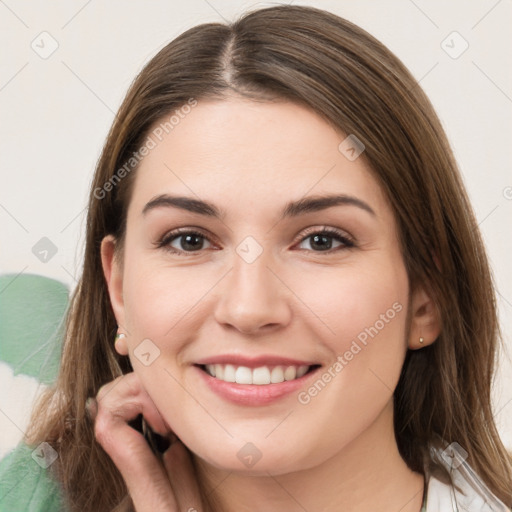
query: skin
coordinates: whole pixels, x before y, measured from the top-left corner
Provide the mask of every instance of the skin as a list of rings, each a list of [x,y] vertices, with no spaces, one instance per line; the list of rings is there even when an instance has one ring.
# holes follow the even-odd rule
[[[112,305],[121,331],[128,335],[116,344],[116,351],[130,357],[134,372],[130,386],[104,389],[97,423],[97,437],[114,459],[133,492],[149,474],[165,488],[165,474],[173,481],[171,465],[182,457],[166,455],[166,474],[154,462],[142,439],[133,437],[125,422],[142,410],[153,428],[163,434],[171,429],[190,451],[198,467],[197,474],[188,468],[185,496],[177,499],[185,511],[197,497],[196,478],[213,490],[224,511],[375,510],[420,511],[423,491],[423,475],[411,471],[399,455],[393,429],[393,397],[407,349],[419,349],[435,341],[441,329],[432,300],[421,287],[411,292],[397,237],[397,228],[391,207],[363,157],[350,161],[337,148],[346,137],[309,109],[287,102],[256,102],[233,97],[222,101],[201,100],[143,160],[137,172],[130,204],[122,262],[114,256],[115,241],[110,235],[103,240],[101,254]],[[204,357],[225,354],[259,355],[270,354],[320,363],[324,368],[304,386],[305,391],[350,348],[353,340],[397,303],[403,307],[308,404],[300,403],[296,393],[265,406],[256,407],[233,404],[213,393],[199,377],[193,363]],[[332,192],[349,194],[372,206],[375,216],[354,205],[337,206],[287,219],[280,219],[281,208],[289,201]],[[171,207],[156,208],[142,214],[145,204],[164,192],[212,202],[226,214],[219,220]],[[185,239],[177,234],[171,247],[186,254],[174,254],[154,244],[177,227],[198,230],[206,237],[194,241],[198,248],[187,250]],[[332,249],[323,252],[311,237],[326,227],[337,228],[356,243],[352,249],[331,237]],[[250,264],[235,251],[248,235],[256,240],[263,252]],[[148,367],[133,352],[145,338],[161,352]],[[249,469],[236,455],[248,441],[254,444],[263,456]],[[123,450],[110,432],[120,428],[134,452]],[[135,469],[133,452],[147,461]],[[117,408],[123,415],[107,413]],[[175,497],[181,486],[173,484]],[[410,326],[406,321],[410,304]]]

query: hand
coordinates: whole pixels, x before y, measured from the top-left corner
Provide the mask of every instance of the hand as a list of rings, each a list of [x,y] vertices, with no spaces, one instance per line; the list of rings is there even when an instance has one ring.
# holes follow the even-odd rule
[[[143,435],[127,424],[141,413],[151,429],[163,436],[171,434],[171,430],[162,417],[136,374],[132,372],[117,378],[101,387],[96,397],[87,408],[94,421],[94,430],[96,439],[111,458],[121,473],[125,482],[137,512],[184,512],[201,511],[199,491],[192,464],[188,451],[179,440],[173,442],[163,455],[163,465],[155,456]]]

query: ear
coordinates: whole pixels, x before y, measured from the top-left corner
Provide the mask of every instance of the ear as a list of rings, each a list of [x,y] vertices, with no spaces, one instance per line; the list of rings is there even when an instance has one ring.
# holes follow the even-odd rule
[[[123,277],[122,266],[115,254],[116,240],[112,235],[108,235],[101,241],[101,258],[104,275],[108,289],[109,296],[116,320],[122,331],[126,332],[123,326],[125,325],[125,316],[123,296]],[[125,350],[126,343],[116,343],[116,350],[122,355],[126,355]]]
[[[408,346],[411,349],[420,349],[435,342],[441,332],[441,319],[439,311],[434,302],[423,287],[419,286],[413,293],[411,301],[410,323]],[[420,344],[420,338],[424,341]]]

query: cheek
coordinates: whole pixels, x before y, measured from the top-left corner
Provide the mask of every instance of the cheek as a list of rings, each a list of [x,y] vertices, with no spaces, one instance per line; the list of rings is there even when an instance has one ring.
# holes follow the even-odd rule
[[[125,266],[124,288],[123,292],[126,317],[129,330],[143,336],[152,337],[163,340],[169,336],[172,330],[179,331],[184,318],[194,314],[192,309],[214,285],[216,281],[211,269],[190,268],[178,267],[172,268],[154,260],[134,259]]]
[[[367,265],[363,268],[342,269],[337,280],[321,279],[315,283],[323,285],[323,293],[317,292],[315,301],[309,303],[316,312],[322,311],[321,319],[328,327],[323,329],[322,343],[329,348],[332,355],[332,363],[327,368],[323,368],[315,381],[299,395],[298,400],[302,407],[298,409],[297,419],[311,430],[311,436],[326,440],[323,447],[317,446],[319,452],[327,453],[334,437],[341,446],[370,425],[390,401],[399,378],[407,347],[405,338],[408,291],[408,279],[404,266],[387,260],[381,264]],[[331,435],[322,437],[321,426],[330,425]]]
[[[398,341],[402,344],[405,325],[405,315],[408,293],[408,281],[405,269],[402,264],[396,264],[389,260],[341,267],[338,272],[330,268],[323,268],[314,272],[301,272],[301,278],[294,283],[294,290],[307,306],[310,312],[307,316],[315,315],[317,324],[316,332],[322,334],[322,342],[338,355],[350,349],[354,340],[362,346],[368,346],[371,339],[387,340],[388,347]],[[315,321],[312,317],[310,324]]]

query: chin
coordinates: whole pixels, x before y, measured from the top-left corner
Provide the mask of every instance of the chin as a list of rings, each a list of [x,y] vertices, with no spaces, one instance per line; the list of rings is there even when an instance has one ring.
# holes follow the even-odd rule
[[[226,443],[214,443],[206,446],[194,447],[193,454],[201,459],[209,465],[220,470],[253,476],[279,475],[306,469],[315,465],[305,454],[298,459],[297,447],[289,448],[283,446],[279,449],[268,442],[266,446],[262,441],[257,447],[255,443],[245,443],[238,440],[231,440]]]

